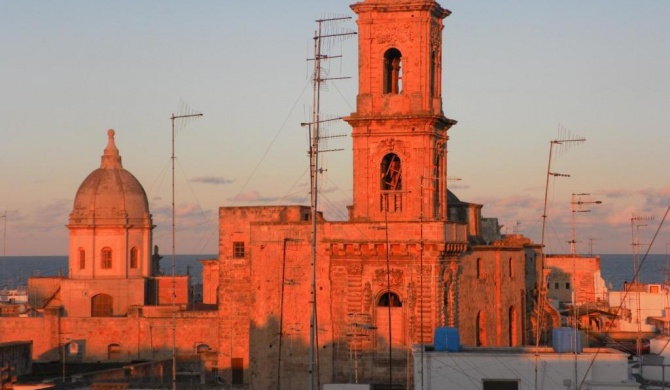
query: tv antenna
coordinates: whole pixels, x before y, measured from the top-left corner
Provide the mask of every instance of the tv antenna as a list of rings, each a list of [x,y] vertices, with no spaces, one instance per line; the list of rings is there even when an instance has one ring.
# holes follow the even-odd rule
[[[349,77],[328,77],[321,63],[331,59],[343,57],[339,55],[333,56],[323,53],[324,47],[336,39],[343,39],[357,34],[356,32],[339,28],[338,24],[352,17],[335,17],[316,20],[317,26],[313,39],[314,57],[307,60],[314,62],[312,81],[313,85],[313,98],[311,122],[301,123],[303,127],[307,126],[310,140],[309,152],[310,178],[310,200],[312,231],[311,255],[312,259],[310,335],[309,363],[310,385],[311,390],[320,388],[319,369],[318,342],[317,301],[316,292],[317,234],[318,174],[324,172],[319,163],[319,153],[344,149],[338,149],[320,150],[321,142],[327,139],[337,137],[344,137],[345,135],[328,136],[321,133],[322,125],[342,119],[341,117],[331,118],[322,118],[320,110],[320,95],[321,89],[327,81],[351,78]]]
[[[6,245],[7,239],[6,241],[7,229],[7,224],[8,214],[11,213],[15,213],[18,211],[16,210],[4,210],[3,214],[0,217],[4,219],[3,236],[3,251],[2,253],[3,259],[6,255]]]
[[[176,125],[179,126],[179,130],[183,129],[191,121],[204,115],[193,110],[186,104],[180,100],[177,116],[173,113],[170,118],[172,131],[171,154],[171,180],[172,178],[171,188],[172,244],[172,301],[171,299],[172,308],[172,389],[176,390],[176,278],[176,225],[175,202],[175,162],[176,158],[175,151],[175,147]]]
[[[540,334],[543,327],[544,313],[544,306],[546,295],[546,282],[543,275],[546,254],[545,247],[545,234],[547,214],[547,206],[549,182],[550,177],[569,177],[571,175],[554,172],[552,172],[552,159],[559,157],[566,153],[571,147],[576,146],[586,141],[583,137],[573,134],[559,123],[558,134],[558,138],[550,141],[550,145],[546,178],[542,219],[541,240],[541,266],[538,274],[535,279],[540,281],[539,285],[538,308],[538,316],[537,327],[535,333],[535,346],[537,351],[539,349],[540,339]],[[539,354],[535,353],[535,384],[534,388],[538,390],[538,373],[537,369]]]
[[[644,222],[654,221],[654,217],[650,216],[645,216],[637,215],[633,214],[631,218],[631,232],[632,240],[633,264],[633,270],[634,274],[633,283],[639,283],[639,272],[638,268],[640,267],[639,254],[639,249],[640,245],[639,238],[639,231],[641,227],[648,226]]]

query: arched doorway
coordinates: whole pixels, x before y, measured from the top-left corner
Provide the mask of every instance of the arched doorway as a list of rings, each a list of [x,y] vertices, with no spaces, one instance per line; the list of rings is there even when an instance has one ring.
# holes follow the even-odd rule
[[[385,292],[378,296],[376,307],[376,315],[377,337],[378,347],[387,346],[389,342],[389,334],[391,335],[391,346],[400,346],[405,344],[404,335],[404,326],[402,308],[402,302],[397,294],[393,292]]]

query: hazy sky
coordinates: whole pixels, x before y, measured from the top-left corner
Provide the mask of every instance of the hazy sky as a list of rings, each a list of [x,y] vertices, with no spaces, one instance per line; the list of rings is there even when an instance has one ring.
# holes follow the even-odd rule
[[[302,0],[264,1],[0,1],[0,213],[4,239],[2,250],[8,255],[65,255],[68,247],[67,221],[78,186],[100,163],[108,128],[114,128],[124,166],[144,184],[156,225],[154,240],[166,254],[170,247],[170,114],[180,114],[180,100],[205,116],[182,127],[176,136],[177,253],[217,254],[217,210],[218,206],[308,203],[307,136],[300,124],[309,120],[311,100],[310,62],[316,18],[353,16],[348,1]],[[484,217],[498,217],[505,233],[520,232],[539,242],[550,140],[559,138],[559,127],[588,140],[552,160],[552,171],[572,176],[550,179],[546,241],[550,252],[569,252],[572,193],[591,193],[581,201],[601,200],[603,205],[584,207],[592,212],[575,214],[578,251],[586,254],[590,237],[595,253],[631,253],[632,231],[639,231],[641,244],[649,244],[670,204],[670,128],[667,118],[670,100],[670,1],[571,0],[544,2],[528,1],[442,1],[442,5],[454,13],[444,21],[443,96],[445,115],[460,122],[450,132],[448,166],[451,189],[461,200],[483,204]],[[322,105],[322,115],[339,116],[354,112],[357,83],[356,38],[334,42],[326,53],[344,56],[328,65],[329,75],[353,77],[328,84]],[[343,219],[351,199],[351,138],[332,139],[330,147],[346,149],[325,155],[322,203],[329,219]],[[663,226],[651,251],[666,254],[670,229]],[[632,216],[655,217],[644,226],[631,229]],[[334,134],[350,134],[346,123],[328,128]],[[337,27],[356,29],[353,20]]]

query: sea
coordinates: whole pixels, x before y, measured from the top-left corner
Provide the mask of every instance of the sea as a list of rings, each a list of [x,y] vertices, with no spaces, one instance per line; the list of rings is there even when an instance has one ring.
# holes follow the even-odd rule
[[[26,286],[28,277],[37,276],[68,276],[68,256],[8,256],[0,258],[0,289],[7,288],[11,289]],[[610,290],[621,290],[624,282],[633,280],[635,266],[632,254],[600,254],[601,275]],[[666,255],[653,254],[645,256],[638,255],[639,269],[638,278],[641,283],[663,283],[670,278],[670,257]],[[215,253],[205,255],[175,255],[175,271],[177,275],[191,274],[191,284],[202,284],[202,266],[199,260],[219,258]],[[164,256],[160,263],[162,274],[172,275],[172,256]]]
[[[27,285],[27,278],[35,276],[68,276],[68,256],[8,256],[4,257],[0,257],[0,289],[8,288],[13,289]],[[175,255],[175,273],[178,275],[191,274],[191,284],[202,284],[202,267],[201,260],[218,258],[218,254],[206,254],[204,255]],[[172,275],[172,255],[164,255],[160,262],[160,267],[161,273],[168,275]]]

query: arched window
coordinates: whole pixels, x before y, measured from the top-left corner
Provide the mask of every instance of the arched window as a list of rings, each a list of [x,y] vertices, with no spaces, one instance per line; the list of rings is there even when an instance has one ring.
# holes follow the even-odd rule
[[[486,346],[486,323],[485,314],[483,311],[479,311],[477,315],[476,322],[476,346]]]
[[[81,269],[85,269],[85,251],[83,248],[79,248],[79,268]]]
[[[385,94],[397,94],[401,92],[402,88],[402,80],[401,55],[400,51],[394,48],[391,48],[384,53],[384,69],[383,92]]]
[[[137,247],[133,247],[130,251],[130,268],[134,269],[138,268],[138,249]]]
[[[392,292],[388,292],[383,294],[379,297],[377,304],[378,307],[402,307],[402,303],[399,298],[398,295]]]
[[[101,250],[101,268],[104,269],[111,269],[112,267],[112,249],[108,247],[106,247]]]
[[[91,302],[91,317],[109,317],[113,316],[113,299],[110,295],[104,294],[99,294],[92,297]]]
[[[517,329],[517,315],[516,310],[514,306],[510,306],[508,312],[508,332],[509,346],[518,346]]]

